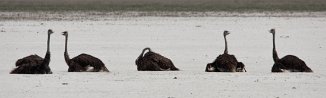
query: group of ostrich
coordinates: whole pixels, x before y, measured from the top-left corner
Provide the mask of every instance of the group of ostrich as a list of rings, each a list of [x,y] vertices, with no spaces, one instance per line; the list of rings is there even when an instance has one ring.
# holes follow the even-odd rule
[[[37,55],[32,55],[16,60],[16,67],[9,74],[52,74],[49,64],[51,60],[50,45],[50,37],[53,32],[50,28],[48,31],[47,48],[46,54],[44,58]],[[99,59],[91,55],[83,53],[73,58],[69,57],[67,49],[68,39],[68,33],[69,32],[65,31],[61,33],[65,38],[65,47],[64,58],[68,67],[68,72],[109,72],[104,63]],[[135,62],[138,71],[178,71],[179,69],[175,67],[173,63],[170,59],[152,51],[149,47],[143,49],[141,53],[138,57]],[[238,61],[235,56],[228,53],[228,48],[226,36],[230,34],[230,31],[224,31],[223,35],[225,43],[225,48],[224,53],[219,55],[213,62],[206,65],[205,72],[247,72],[243,63]],[[273,72],[313,72],[305,63],[304,61],[293,55],[287,55],[280,59],[278,56],[275,45],[275,29],[271,29],[270,32],[273,36],[273,56],[274,64],[271,70]]]

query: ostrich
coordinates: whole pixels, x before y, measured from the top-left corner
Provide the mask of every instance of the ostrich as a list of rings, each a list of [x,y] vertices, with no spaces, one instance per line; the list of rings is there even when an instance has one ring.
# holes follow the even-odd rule
[[[50,60],[50,55],[51,57],[50,50],[50,36],[53,32],[50,28],[48,31],[47,48],[46,54],[44,58],[42,58],[39,56],[34,54],[17,60],[16,63],[16,68],[9,73],[11,74],[52,74],[52,72],[49,66]]]
[[[148,48],[144,48],[142,52],[136,60],[135,62],[137,66],[137,70],[140,71],[170,71],[168,70],[174,71],[178,71],[179,69],[174,66],[173,62],[169,59],[159,54],[154,52],[149,48],[147,47]],[[147,49],[148,51],[148,52],[144,54],[144,53]]]
[[[304,61],[293,55],[287,55],[284,57],[280,59],[279,59],[278,55],[276,51],[275,42],[275,29],[271,29],[270,32],[271,34],[272,32],[273,38],[273,56],[274,64],[271,71],[274,72],[281,72],[285,71],[294,72],[313,72],[305,63]]]
[[[228,49],[226,37],[229,33],[230,35],[229,31],[224,31],[223,35],[224,37],[225,43],[225,47],[224,54],[219,55],[215,60],[214,62],[210,63],[207,64],[205,71],[208,72],[241,72],[245,71],[246,73],[245,66],[242,62],[238,62],[235,56],[233,55],[228,54]]]
[[[68,32],[66,31],[64,31],[62,35],[66,36],[65,37],[65,48],[64,57],[67,64],[69,66],[68,71],[69,72],[109,72],[109,71],[106,67],[104,63],[99,59],[93,56],[83,53],[71,59],[69,57],[67,50]],[[93,69],[91,70],[89,69],[93,67]]]

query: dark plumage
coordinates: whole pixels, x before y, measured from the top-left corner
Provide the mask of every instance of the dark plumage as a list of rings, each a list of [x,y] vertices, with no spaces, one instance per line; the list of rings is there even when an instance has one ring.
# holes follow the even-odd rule
[[[169,59],[157,53],[153,52],[152,52],[150,48],[145,48],[136,60],[135,62],[137,66],[137,70],[140,71],[167,71],[169,70],[174,71],[178,71],[179,69],[174,66],[173,62]],[[144,54],[144,53],[147,49],[148,51],[148,52]]]
[[[245,66],[242,62],[238,62],[235,56],[233,55],[228,54],[228,49],[226,37],[229,33],[228,31],[224,31],[223,36],[224,34],[225,46],[224,54],[219,55],[212,63],[208,63],[205,70],[207,72],[241,72],[245,71],[246,73]]]
[[[67,64],[69,66],[68,71],[69,72],[99,72],[103,71],[105,72],[109,72],[109,71],[106,67],[104,63],[99,59],[93,56],[86,54],[83,53],[71,59],[69,57],[67,50],[68,32],[66,31],[62,34],[66,37],[65,44],[65,48],[64,57]]]
[[[275,29],[271,29],[270,32],[271,34],[272,32],[273,38],[273,56],[274,64],[271,71],[274,72],[282,72],[286,70],[292,72],[313,72],[305,63],[304,61],[293,55],[287,55],[284,57],[280,59],[279,59],[278,55],[276,51],[275,42]]]
[[[17,60],[16,63],[16,68],[9,73],[11,74],[52,74],[52,72],[49,66],[50,58],[51,54],[50,53],[50,45],[49,47],[50,41],[50,36],[53,32],[50,28],[48,31],[47,52],[46,53],[44,59],[37,55],[31,55]]]
[[[16,63],[16,67],[26,64],[33,65],[37,65],[42,63],[43,62],[43,58],[35,54],[33,55],[31,55],[17,60]]]

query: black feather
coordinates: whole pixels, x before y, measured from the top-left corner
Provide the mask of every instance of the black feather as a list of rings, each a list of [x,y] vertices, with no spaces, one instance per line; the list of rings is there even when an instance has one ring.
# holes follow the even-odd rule
[[[273,56],[274,64],[271,71],[274,72],[283,72],[285,70],[292,72],[313,72],[306,64],[304,61],[297,57],[293,55],[287,55],[284,57],[280,59],[279,58],[276,50],[275,39],[275,29],[271,29],[270,32],[271,34],[272,32],[273,38]]]
[[[43,58],[37,55],[29,55],[31,56],[27,56],[23,58],[17,60],[16,63],[16,67],[23,65],[38,65],[42,63],[43,62]]]
[[[16,68],[11,71],[10,74],[52,74],[52,72],[49,66],[51,54],[50,53],[49,45],[50,43],[50,36],[53,32],[50,28],[48,31],[47,49],[47,50],[46,54],[44,58],[44,59],[37,55],[31,55],[17,60],[16,63]]]
[[[273,65],[272,70],[272,72],[283,72],[283,70],[287,70],[291,72],[312,72],[312,70],[308,67],[304,61],[293,55],[288,55],[284,57],[276,61],[277,62]]]
[[[96,72],[103,71],[109,71],[105,66],[103,62],[99,59],[93,56],[86,54],[82,53],[84,54],[81,54],[69,60],[69,62],[70,62],[68,71],[71,72],[82,72],[87,71],[88,67],[92,67],[95,69],[92,71]]]
[[[209,72],[242,72],[244,69],[244,64],[242,62],[238,62],[234,55],[224,54],[219,55],[212,63],[210,63],[206,66],[206,70],[204,71]],[[209,71],[209,69],[207,69],[212,67],[214,67],[214,70]]]
[[[225,47],[224,54],[219,55],[212,63],[208,63],[206,66],[205,71],[208,72],[244,72],[242,71],[246,72],[245,67],[245,66],[242,62],[238,62],[235,56],[233,55],[228,54],[228,49],[226,37],[229,33],[230,34],[228,31],[224,31],[223,35],[224,37],[225,43]]]
[[[49,66],[50,58],[50,53],[47,53],[45,57],[45,59],[41,58],[40,58],[36,55],[32,55],[18,60],[16,63],[16,68],[9,73],[12,74],[52,74],[52,72]],[[18,61],[18,65],[17,63]]]
[[[140,55],[136,60],[137,70],[140,71],[165,71],[169,70],[176,71],[180,69],[176,68],[171,60],[157,53],[153,52],[152,52],[150,48],[145,48]],[[144,53],[146,50],[150,50],[148,52],[144,54]]]
[[[99,59],[95,57],[84,53],[77,56],[71,59],[69,57],[67,50],[68,36],[68,32],[66,31],[62,34],[66,37],[65,44],[65,48],[64,57],[67,64],[69,68],[68,67],[68,72],[101,72],[99,71],[109,72],[109,71],[106,67],[104,63]],[[87,70],[92,67],[93,67],[93,70]]]

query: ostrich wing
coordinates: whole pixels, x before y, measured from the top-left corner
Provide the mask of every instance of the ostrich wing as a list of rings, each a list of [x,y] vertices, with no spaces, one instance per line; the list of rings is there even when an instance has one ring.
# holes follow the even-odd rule
[[[237,63],[238,63],[234,55],[224,54],[220,55],[219,55],[213,63],[215,67],[215,68],[226,71],[228,70],[229,71],[235,70],[236,66],[237,68]]]
[[[101,65],[101,66],[105,64],[99,59],[93,56],[86,54],[82,53],[84,54],[81,54],[71,59],[73,61],[76,63],[77,63],[83,67],[85,67],[89,65],[95,67],[99,65]]]
[[[304,70],[307,66],[304,61],[297,57],[293,55],[288,55],[284,57],[278,61],[280,63],[284,65],[284,69],[297,70]]]
[[[16,62],[16,66],[21,66],[22,65],[27,66],[28,65],[33,66],[40,65],[43,61],[44,59],[41,57],[37,55],[29,55],[31,56],[27,56],[23,58],[17,60]]]
[[[152,52],[148,52],[150,53],[147,53],[149,57],[149,59],[150,57],[152,61],[157,63],[160,68],[163,69],[169,69],[172,65],[173,67],[173,64],[171,60],[159,54]]]
[[[9,73],[11,74],[35,74],[35,72],[36,66],[31,66],[27,64],[22,64],[24,65],[21,65],[16,68]]]

